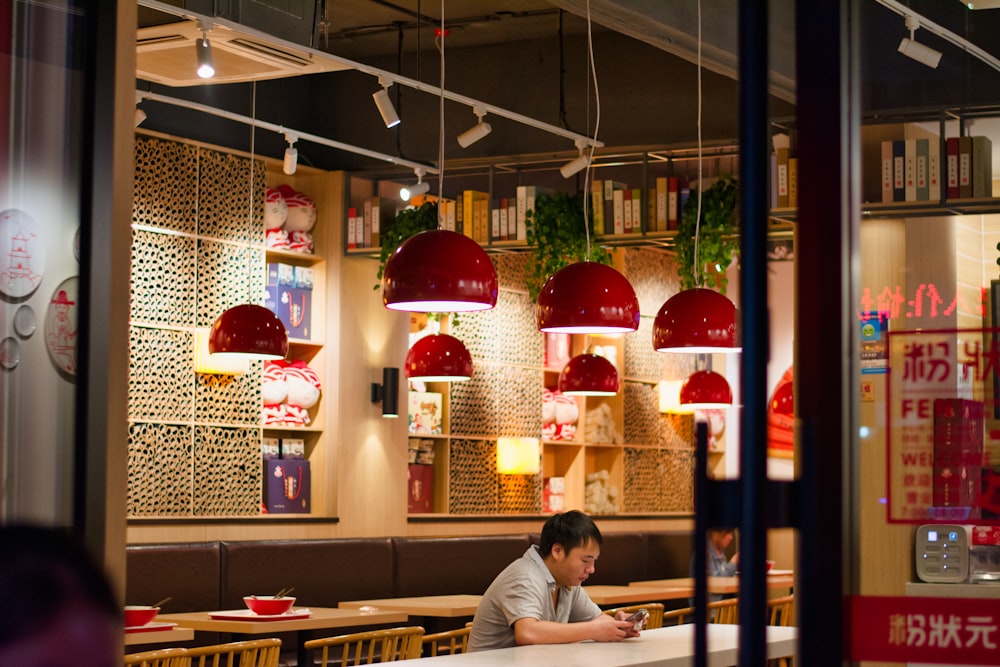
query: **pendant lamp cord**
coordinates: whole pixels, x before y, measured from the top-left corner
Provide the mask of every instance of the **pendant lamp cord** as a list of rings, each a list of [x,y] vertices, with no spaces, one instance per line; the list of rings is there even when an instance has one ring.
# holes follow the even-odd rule
[[[698,260],[699,254],[699,238],[702,203],[703,184],[702,179],[702,53],[702,27],[701,0],[698,0],[697,5],[697,153],[698,175],[696,225],[694,240],[694,271],[695,283],[697,287],[703,286],[704,279],[703,274],[703,268]]]
[[[445,0],[441,0],[440,23],[440,33],[436,40],[440,56],[440,81],[439,114],[438,193],[438,229],[445,229],[443,197],[444,159],[445,103],[444,93],[445,89]]]
[[[252,88],[251,113],[250,163],[249,176],[250,181],[249,188],[248,223],[251,230],[254,228],[254,204],[255,140],[256,96],[256,81],[252,81]],[[253,250],[252,245],[248,248],[248,303],[253,303]]]
[[[589,231],[589,219],[590,183],[591,167],[595,150],[600,123],[601,109],[599,90],[593,53],[590,0],[587,0],[586,6],[587,26],[587,49],[588,67],[590,75],[593,80],[596,108],[593,141],[588,148],[589,152],[584,178],[583,197],[583,223],[585,228],[586,244],[586,256],[585,261],[591,261],[591,237]],[[588,94],[587,107],[588,116],[590,110]]]

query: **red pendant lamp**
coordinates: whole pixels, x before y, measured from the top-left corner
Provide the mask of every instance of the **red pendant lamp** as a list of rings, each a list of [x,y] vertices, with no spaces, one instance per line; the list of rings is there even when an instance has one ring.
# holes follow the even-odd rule
[[[719,292],[707,288],[697,287],[682,291],[669,298],[658,311],[653,324],[653,346],[656,351],[697,353],[720,352],[740,352],[736,331],[736,307],[730,300]]]
[[[404,365],[404,374],[408,380],[418,380],[428,382],[445,382],[470,380],[473,374],[473,364],[471,355],[460,340],[447,334],[435,334],[423,337],[413,344],[407,354]]]
[[[405,240],[387,260],[383,274],[382,285],[383,302],[386,308],[410,312],[466,312],[492,309],[496,304],[498,293],[498,280],[494,264],[481,246],[469,237],[452,231],[436,229],[423,231]]]
[[[611,266],[595,262],[586,261],[568,265],[550,276],[541,289],[536,306],[536,326],[541,332],[608,334],[633,332],[638,328],[640,315],[638,300],[632,287],[626,278]]]
[[[558,382],[559,391],[563,394],[570,395],[611,396],[616,395],[619,389],[619,379],[616,367],[606,358],[595,354],[588,353],[575,356],[569,360],[561,371]]]
[[[732,405],[733,398],[731,389],[725,377],[713,371],[707,370],[701,370],[695,372],[685,380],[680,389],[680,404],[690,409],[705,409],[722,408]]]
[[[209,352],[213,354],[229,354],[258,359],[284,359],[288,351],[288,336],[284,325],[275,313],[262,306],[251,304],[243,304],[228,309],[216,318],[210,330],[208,344]]]

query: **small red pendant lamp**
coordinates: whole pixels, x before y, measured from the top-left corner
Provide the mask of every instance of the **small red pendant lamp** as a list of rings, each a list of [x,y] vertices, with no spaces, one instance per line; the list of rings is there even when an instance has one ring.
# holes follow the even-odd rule
[[[559,391],[563,394],[571,395],[613,396],[617,394],[619,389],[619,379],[616,367],[606,358],[595,354],[588,353],[575,356],[569,360],[561,371],[558,382]]]
[[[460,340],[447,334],[435,334],[423,337],[413,344],[407,354],[404,365],[404,374],[408,380],[418,380],[428,382],[445,382],[470,380],[473,374],[473,364],[471,355]]]
[[[718,352],[736,352],[740,350],[736,333],[736,309],[732,301],[717,291],[707,288],[697,287],[682,291],[669,298],[658,311],[653,324],[653,346],[656,351],[697,353]]]
[[[541,332],[608,334],[633,332],[638,328],[640,315],[638,300],[632,287],[626,278],[612,267],[601,263],[585,261],[574,263],[564,267],[549,277],[541,289],[536,306],[536,326]]]
[[[679,396],[680,404],[690,409],[705,409],[722,408],[732,405],[733,399],[731,389],[725,377],[713,371],[707,370],[700,370],[689,376],[681,386]]]
[[[208,344],[210,353],[240,355],[250,358],[263,359],[284,359],[288,351],[288,336],[284,325],[275,313],[262,306],[251,304],[243,304],[228,309],[217,317],[210,330]]]
[[[387,260],[382,279],[382,293],[384,306],[389,309],[411,312],[466,312],[492,309],[496,304],[498,291],[497,273],[492,261],[480,245],[469,237],[449,230],[435,229],[417,233],[404,241]]]

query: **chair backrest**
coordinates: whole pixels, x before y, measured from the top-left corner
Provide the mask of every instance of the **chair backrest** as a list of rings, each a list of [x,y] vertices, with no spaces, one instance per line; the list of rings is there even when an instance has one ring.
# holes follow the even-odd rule
[[[709,615],[709,622],[720,624],[739,624],[738,603],[738,598],[729,598],[708,603],[707,607]]]
[[[434,656],[448,654],[463,653],[467,652],[468,641],[471,630],[471,624],[464,627],[453,630],[424,635],[423,640],[423,644],[428,650],[428,656]]]
[[[260,639],[228,643],[187,649],[187,653],[191,660],[191,667],[233,667],[237,664],[241,667],[278,667],[280,650],[282,644],[280,639],[274,638]]]
[[[649,614],[645,625],[645,629],[654,629],[663,627],[664,615],[664,605],[661,603],[644,603],[604,610],[604,613],[613,617],[620,611],[631,614],[641,609],[646,609]]]
[[[695,611],[693,607],[684,608],[666,611],[663,613],[662,624],[664,627],[685,624],[693,621]]]
[[[321,657],[320,666],[325,667],[331,664],[338,664],[342,667],[420,658],[424,633],[423,626],[410,626],[381,630],[373,630],[326,638],[310,640],[304,643],[306,650],[321,649]]]
[[[795,624],[794,599],[794,594],[780,597],[769,599],[768,604],[768,625],[777,626],[792,626]]]
[[[142,667],[190,667],[191,661],[186,648],[167,648],[129,654],[124,655],[124,665]]]

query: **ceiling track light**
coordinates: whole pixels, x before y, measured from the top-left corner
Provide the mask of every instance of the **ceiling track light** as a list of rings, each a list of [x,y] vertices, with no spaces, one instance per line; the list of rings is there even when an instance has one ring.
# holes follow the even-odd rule
[[[567,179],[587,167],[589,160],[589,156],[584,150],[588,147],[583,142],[577,141],[576,143],[579,153],[578,157],[560,167],[560,173],[562,177]]]
[[[294,145],[298,138],[295,134],[289,132],[284,135],[288,145],[284,152],[283,167],[283,174],[290,175],[296,173],[298,153]]]
[[[898,48],[899,52],[931,68],[937,68],[942,56],[942,53],[915,40],[915,31],[921,27],[920,22],[916,17],[907,14],[904,18],[905,26],[910,32],[910,38],[903,38]]]
[[[388,95],[388,88],[392,85],[392,81],[388,81],[383,77],[379,77],[379,84],[383,87],[373,94],[373,99],[387,129],[394,127],[400,123],[400,119]]]
[[[407,202],[412,198],[427,193],[429,190],[430,185],[422,180],[426,172],[422,169],[418,168],[414,170],[418,182],[412,186],[405,186],[400,189],[400,200]]]
[[[198,76],[205,79],[214,77],[215,73],[214,63],[211,45],[207,37],[207,33],[211,30],[211,24],[205,22],[199,21],[199,27],[202,32],[202,37],[195,40],[196,51],[197,71]]]
[[[460,134],[457,138],[458,143],[462,148],[466,148],[490,134],[493,131],[491,125],[483,120],[487,112],[480,107],[474,107],[473,110],[478,119],[477,124]]]

